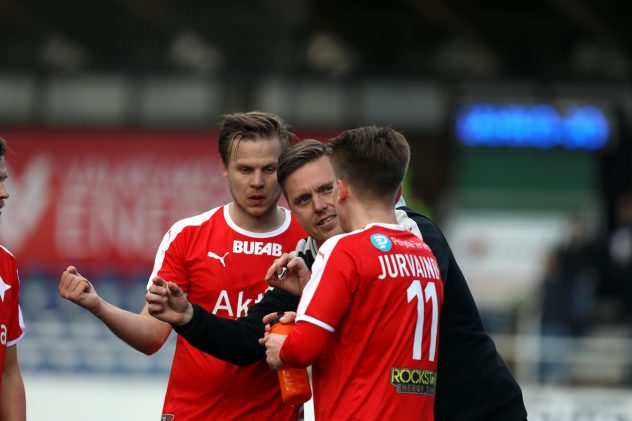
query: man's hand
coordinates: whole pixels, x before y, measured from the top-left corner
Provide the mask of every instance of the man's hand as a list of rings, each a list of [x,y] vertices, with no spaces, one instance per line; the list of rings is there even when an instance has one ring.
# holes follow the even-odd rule
[[[285,341],[286,335],[274,334],[270,333],[270,322],[277,317],[277,312],[272,312],[263,317],[262,321],[265,326],[265,332],[264,337],[259,339],[258,343],[266,347],[266,361],[273,370],[279,369],[285,366],[279,356],[279,352],[284,341]],[[285,312],[283,316],[279,319],[281,323],[293,323],[296,317],[296,312]]]
[[[175,325],[182,325],[187,323],[193,318],[193,308],[180,288],[174,282],[168,282],[158,277],[152,278],[152,284],[149,288],[145,298],[148,304],[148,312],[154,317],[162,321]]]
[[[266,361],[272,370],[276,370],[285,367],[285,365],[279,356],[281,348],[288,335],[284,335],[266,332],[264,338],[260,339],[259,342],[266,347]]]
[[[263,317],[262,321],[265,326],[265,330],[266,334],[270,332],[271,326],[270,328],[270,323],[278,316],[278,312],[274,312],[268,314]],[[296,312],[287,311],[289,312],[284,312],[284,315],[278,320],[282,323],[293,323],[296,318]],[[265,345],[264,338],[261,338],[258,340],[260,345]]]
[[[59,288],[59,294],[64,298],[80,306],[85,308],[95,314],[98,312],[102,302],[91,283],[84,277],[80,275],[74,266],[68,266],[66,270],[62,273]]]
[[[270,323],[278,316],[278,312],[273,312],[268,314],[263,317],[262,322],[265,326],[266,333],[270,330]],[[290,311],[286,311],[282,317],[278,320],[282,323],[293,323],[296,318],[296,312]]]
[[[266,282],[271,286],[276,288],[280,288],[293,295],[300,296],[311,275],[311,273],[307,267],[303,259],[286,253],[275,260],[268,270],[265,277]]]

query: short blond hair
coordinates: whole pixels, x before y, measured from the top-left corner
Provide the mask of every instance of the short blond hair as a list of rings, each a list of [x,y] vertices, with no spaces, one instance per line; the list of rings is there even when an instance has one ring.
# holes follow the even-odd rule
[[[230,160],[233,147],[233,141],[241,141],[242,139],[253,140],[258,138],[267,139],[277,136],[281,143],[281,148],[283,152],[288,147],[292,129],[279,116],[269,113],[254,111],[249,112],[223,115],[223,119],[219,126],[219,151],[223,164],[228,165]]]

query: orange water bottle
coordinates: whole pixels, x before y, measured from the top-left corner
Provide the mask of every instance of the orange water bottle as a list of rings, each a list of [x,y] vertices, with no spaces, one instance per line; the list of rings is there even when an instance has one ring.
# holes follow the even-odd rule
[[[283,403],[290,405],[299,405],[309,400],[312,395],[308,374],[306,368],[293,368],[287,366],[277,370]],[[276,318],[270,322],[271,329],[271,333],[284,335],[288,335],[294,326],[294,323],[283,323],[278,320],[283,316],[284,312],[278,312]]]

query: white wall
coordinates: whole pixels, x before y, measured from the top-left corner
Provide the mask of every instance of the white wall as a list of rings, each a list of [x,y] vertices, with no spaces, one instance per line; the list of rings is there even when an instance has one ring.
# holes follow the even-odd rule
[[[47,376],[27,374],[25,380],[27,395],[27,408],[29,421],[47,421],[54,420],[75,421],[159,421],[167,378],[159,377],[113,377]],[[632,391],[621,389],[575,388],[523,387],[530,421],[632,421]]]
[[[26,374],[24,378],[27,400],[27,417],[29,421],[49,421],[53,420],[76,421],[107,421],[111,420],[128,421],[159,421],[167,379],[159,376],[134,378],[125,376],[117,377],[42,375]]]

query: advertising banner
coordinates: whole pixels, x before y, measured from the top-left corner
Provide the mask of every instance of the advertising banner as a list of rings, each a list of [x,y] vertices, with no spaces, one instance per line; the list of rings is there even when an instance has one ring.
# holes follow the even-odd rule
[[[217,147],[217,133],[212,131],[89,130],[31,129],[2,129],[0,134],[9,144],[9,150],[5,156],[9,172],[7,183],[10,196],[1,211],[0,242],[16,255],[21,272],[40,271],[59,274],[68,264],[76,265],[82,273],[111,273],[135,275],[139,273],[150,273],[156,251],[162,237],[172,224],[183,218],[196,215],[231,200],[221,169],[221,163]]]

